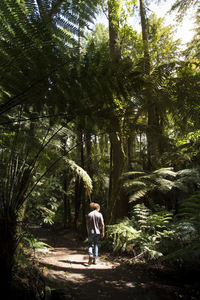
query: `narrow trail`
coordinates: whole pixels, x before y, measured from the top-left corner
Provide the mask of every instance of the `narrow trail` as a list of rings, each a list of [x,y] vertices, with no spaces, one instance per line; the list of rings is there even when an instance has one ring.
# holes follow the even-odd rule
[[[54,235],[47,230],[39,230],[37,234],[39,240],[47,243],[53,247],[44,251],[36,251],[35,258],[39,264],[40,270],[42,270],[47,285],[51,287],[51,295],[46,299],[66,300],[64,299],[84,300],[115,299],[150,300],[162,300],[185,299],[182,294],[180,287],[174,284],[172,278],[170,282],[159,278],[154,274],[154,270],[149,268],[149,270],[145,264],[131,265],[118,260],[112,260],[110,255],[100,252],[100,256],[97,265],[88,266],[87,245],[77,241],[73,233],[68,233],[62,234],[54,232]]]

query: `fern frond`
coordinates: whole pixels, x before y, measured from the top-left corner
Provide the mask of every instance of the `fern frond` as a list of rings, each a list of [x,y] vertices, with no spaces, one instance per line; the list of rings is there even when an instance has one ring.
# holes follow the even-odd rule
[[[135,205],[132,212],[133,216],[137,219],[141,219],[145,220],[143,219],[147,220],[148,217],[152,214],[151,210],[147,208],[144,204],[139,204]]]
[[[112,245],[114,253],[115,252],[123,252],[127,251],[127,249],[131,244],[131,248],[135,247],[137,245],[139,236],[140,236],[141,232],[137,230],[133,227],[132,221],[128,218],[125,218],[118,223],[119,224],[111,225],[107,226],[107,234],[110,240],[112,240]]]
[[[188,192],[189,188],[187,185],[188,184],[186,184],[181,180],[176,180],[174,183],[174,187],[181,191],[185,192],[186,194]]]
[[[164,178],[169,177],[175,178],[177,175],[177,173],[173,171],[173,168],[163,168],[159,169],[153,172],[153,174],[157,174],[156,175],[164,177]]]
[[[3,62],[0,67],[0,105],[0,113],[2,114],[21,103],[34,103],[39,111],[48,102],[48,107],[53,105],[55,108],[55,98],[65,99],[62,104],[66,106],[71,101],[66,101],[67,96],[71,99],[70,93],[66,93],[67,87],[72,81],[69,71],[72,65],[72,61],[71,57],[74,52],[74,46],[77,45],[77,39],[78,29],[80,25],[83,27],[94,17],[97,1],[65,1],[46,0],[36,1],[32,0],[28,1],[0,0],[0,32],[1,36],[0,43],[0,61]],[[62,101],[56,104],[58,108]]]
[[[138,176],[143,176],[147,173],[143,172],[136,171],[133,171],[124,173],[123,172],[122,179],[126,180],[124,179],[134,179],[140,177]]]
[[[130,181],[126,181],[123,185],[123,187],[126,191],[127,192],[133,190],[131,191],[136,191],[142,188],[146,187],[146,184],[143,182],[135,180],[128,180]]]
[[[92,181],[90,177],[84,169],[79,166],[73,161],[65,157],[63,157],[64,160],[67,165],[71,170],[74,173],[82,179],[84,183],[85,187],[87,191],[88,195],[91,194],[93,188],[92,183]]]
[[[141,190],[136,192],[132,195],[129,197],[129,201],[130,203],[138,200],[139,199],[140,199],[146,196],[149,191],[149,190],[148,188],[144,188]]]
[[[177,177],[181,177],[186,176],[195,178],[196,176],[196,178],[199,177],[199,170],[197,169],[184,169],[177,172]]]
[[[160,193],[162,196],[170,192],[175,188],[186,193],[194,186],[199,186],[200,175],[198,169],[187,169],[181,170],[177,172],[173,171],[173,168],[163,168],[158,170],[157,170],[150,174],[143,172],[129,172],[125,173],[122,177],[123,187],[126,193],[130,195],[129,200],[131,202],[138,200],[144,197],[148,194],[151,198],[151,194],[153,195],[154,192]]]
[[[200,231],[200,196],[198,193],[197,195],[193,195],[190,197],[182,200],[179,204],[179,212],[177,216],[178,217],[183,217],[189,220],[194,224],[196,224],[197,227]]]
[[[162,193],[166,193],[170,191],[171,191],[174,186],[174,182],[171,181],[163,178],[157,178],[156,181],[157,184],[155,186],[155,190],[157,190],[161,192]]]

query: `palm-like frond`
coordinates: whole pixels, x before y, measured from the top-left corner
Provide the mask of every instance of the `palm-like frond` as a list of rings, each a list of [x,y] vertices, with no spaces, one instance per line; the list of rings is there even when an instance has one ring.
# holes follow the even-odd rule
[[[177,175],[177,173],[173,171],[173,168],[162,168],[160,169],[153,172],[153,173],[158,175],[159,176],[163,176],[161,177],[166,178],[170,177],[175,178]]]
[[[155,192],[165,195],[165,194],[171,192],[175,188],[180,191],[187,192],[194,186],[199,186],[199,181],[200,175],[198,169],[186,169],[176,172],[171,168],[163,168],[153,172],[149,174],[145,173],[141,176],[140,172],[138,173],[131,172],[129,173],[125,173],[124,177],[122,176],[123,187],[125,192],[129,197],[130,202],[138,200],[144,198],[148,194]]]
[[[159,190],[160,192],[164,194],[170,191],[171,191],[174,186],[174,185],[173,181],[168,180],[164,178],[157,178],[156,180],[156,184],[155,189]]]
[[[75,162],[71,160],[66,158],[67,157],[63,157],[64,160],[67,165],[75,175],[78,175],[83,181],[88,194],[88,195],[91,194],[92,190],[92,181],[90,177],[86,171],[75,163]]]
[[[123,180],[128,179],[134,179],[140,177],[138,176],[142,176],[146,174],[145,172],[133,171],[129,172],[123,173],[123,177],[122,178]]]
[[[134,194],[132,194],[129,198],[129,202],[133,202],[143,198],[146,196],[149,191],[149,188],[142,188],[144,189],[134,192]]]
[[[3,0],[0,3],[0,31],[1,35],[0,44],[0,59],[2,63],[0,67],[0,113],[2,114],[21,103],[33,103],[38,108],[50,103],[55,105],[55,94],[60,95],[60,99],[67,97],[68,93],[63,92],[67,88],[68,77],[68,73],[71,68],[70,58],[77,47],[77,40],[76,36],[80,25],[84,26],[94,17],[96,1],[86,1],[34,0],[27,1]],[[68,102],[64,101],[62,105]]]

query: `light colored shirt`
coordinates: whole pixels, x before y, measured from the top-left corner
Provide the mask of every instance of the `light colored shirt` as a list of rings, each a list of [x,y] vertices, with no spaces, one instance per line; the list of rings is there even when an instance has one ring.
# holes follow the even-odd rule
[[[101,229],[103,224],[104,223],[102,214],[99,212],[95,210],[91,211],[88,215],[87,220],[88,218],[88,224],[89,234],[99,234],[101,233]]]

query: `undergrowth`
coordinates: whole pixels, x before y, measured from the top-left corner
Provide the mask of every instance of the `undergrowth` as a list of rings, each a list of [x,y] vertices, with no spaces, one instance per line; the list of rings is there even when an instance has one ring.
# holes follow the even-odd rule
[[[200,220],[199,216],[200,208],[200,195],[194,195],[181,201],[179,212],[176,216],[171,212],[164,210],[153,212],[142,204],[135,205],[130,218],[125,218],[121,220],[116,224],[107,226],[106,238],[106,242],[109,248],[116,253],[125,253],[129,255],[134,259],[141,258],[147,261],[152,260],[164,263],[168,263],[175,264],[179,266],[186,266],[190,268],[197,268],[200,264]]]

